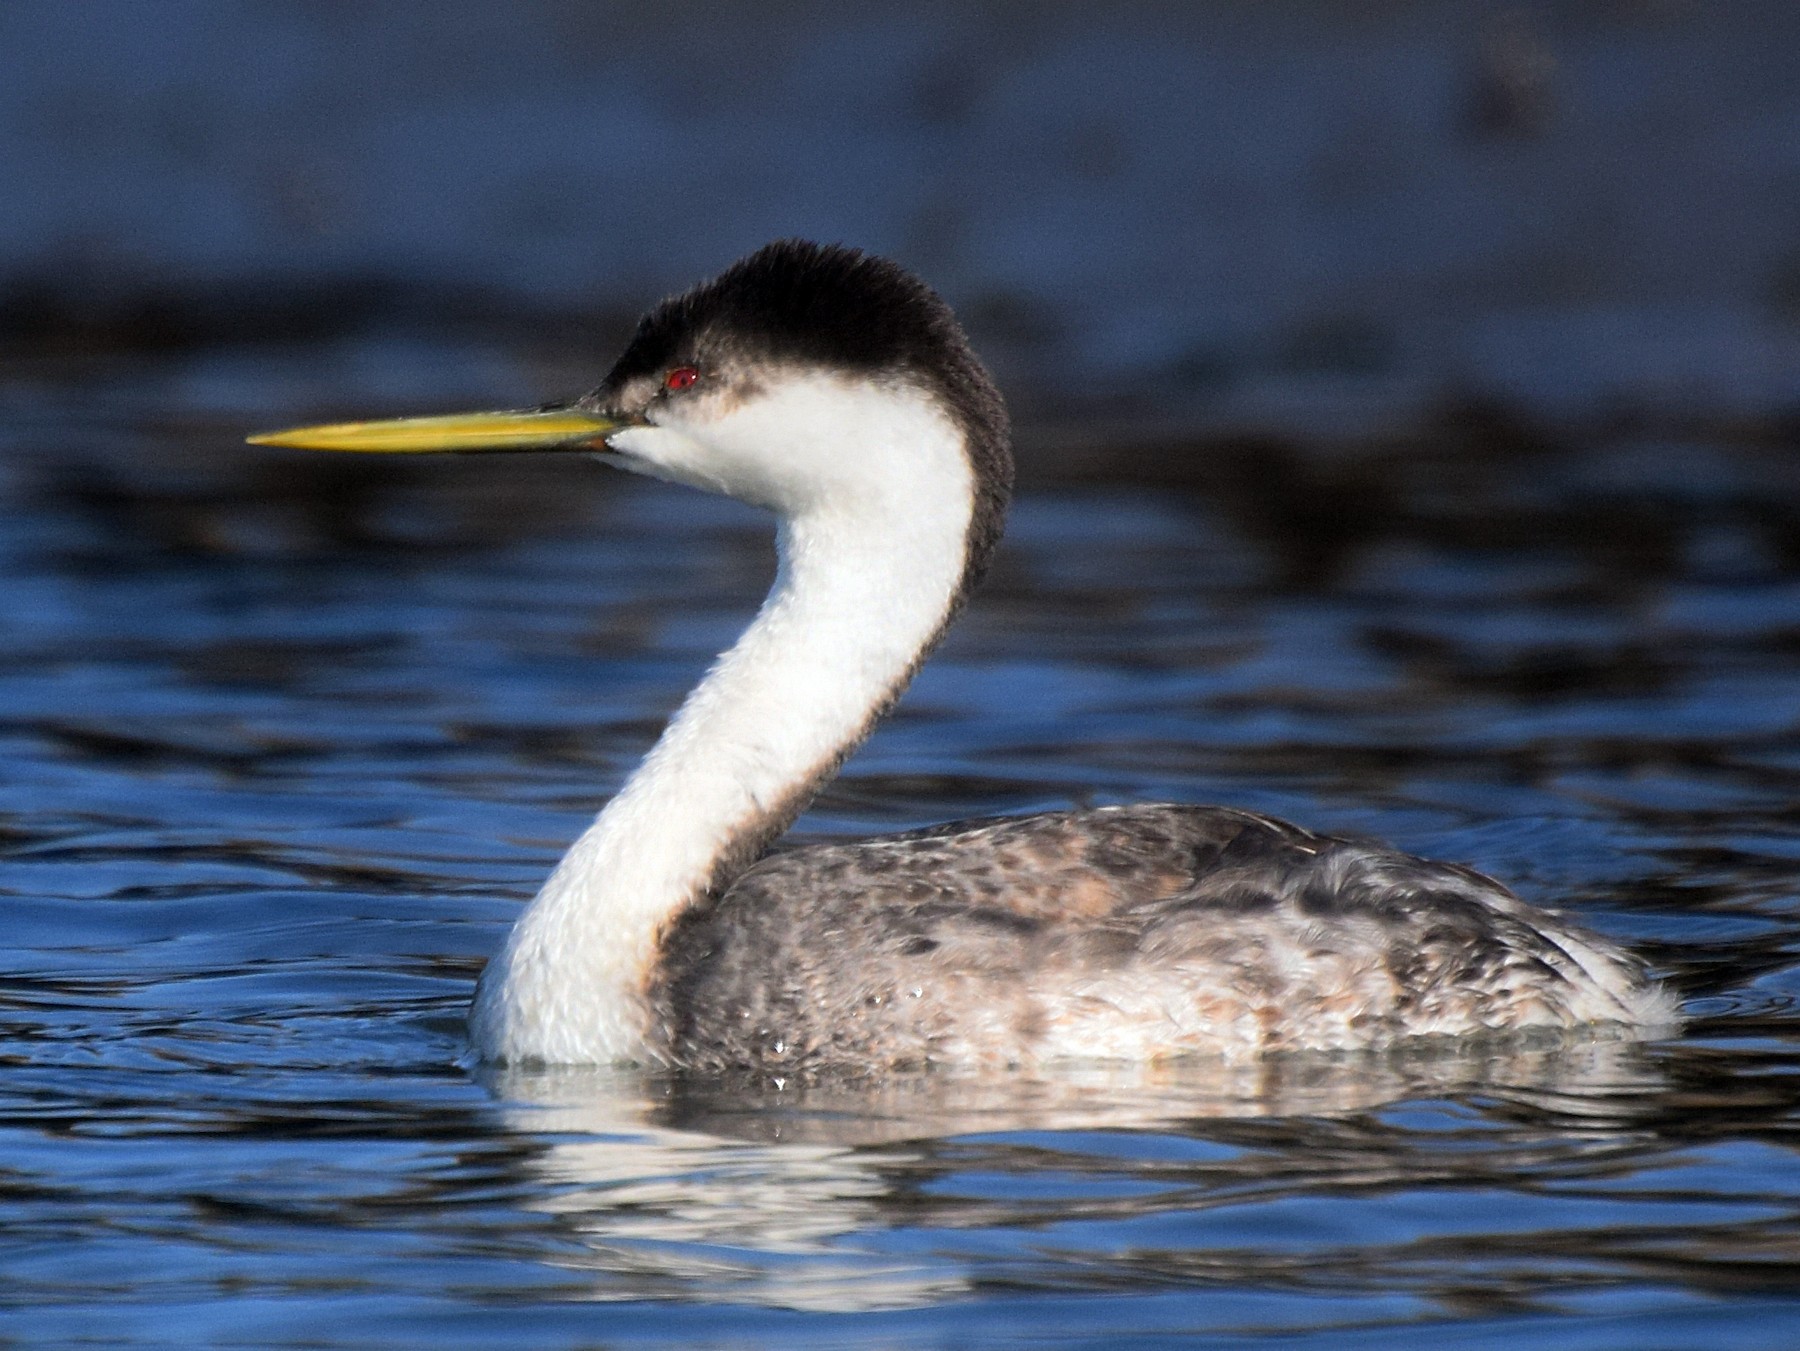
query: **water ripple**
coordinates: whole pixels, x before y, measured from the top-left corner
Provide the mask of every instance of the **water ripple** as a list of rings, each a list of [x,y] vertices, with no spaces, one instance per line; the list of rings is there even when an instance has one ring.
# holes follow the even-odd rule
[[[133,424],[98,391],[44,380],[11,396],[38,405],[1,489],[0,552],[12,637],[1,663],[0,1214],[9,1329],[33,1341],[592,1344],[601,1341],[1215,1343],[1280,1332],[1297,1344],[1744,1345],[1796,1335],[1800,995],[1800,678],[1795,667],[1800,475],[1791,452],[1721,441],[1671,482],[1635,476],[1629,442],[1535,449],[1530,473],[1469,435],[1334,465],[1295,448],[1161,445],[1132,450],[1135,486],[1091,477],[1099,452],[1031,480],[991,585],[899,711],[801,825],[812,836],[892,829],[952,816],[1165,797],[1238,803],[1477,864],[1644,950],[1688,996],[1694,1024],[1680,1041],[1419,1048],[1402,1055],[963,1079],[946,1074],[803,1084],[626,1073],[492,1074],[468,1070],[461,1018],[481,963],[565,843],[616,786],[692,677],[756,603],[771,557],[756,514],[569,464],[358,465],[239,451],[204,418]],[[1315,488],[1333,510],[1294,514]]]

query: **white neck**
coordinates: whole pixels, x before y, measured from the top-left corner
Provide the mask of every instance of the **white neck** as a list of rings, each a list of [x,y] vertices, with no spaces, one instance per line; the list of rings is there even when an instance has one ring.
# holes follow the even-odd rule
[[[944,626],[961,584],[974,488],[959,430],[926,398],[834,388],[823,408],[816,389],[797,406],[769,410],[797,449],[783,461],[790,478],[771,489],[764,462],[753,495],[783,507],[777,580],[753,623],[690,695],[641,766],[566,854],[485,972],[470,1019],[475,1050],[486,1060],[570,1064],[655,1060],[658,1042],[646,1002],[661,935],[681,911],[730,879],[714,874],[786,824],[909,677],[923,651]],[[651,473],[721,486],[748,498],[733,463],[690,463],[715,451],[694,432],[645,428],[641,443]],[[729,429],[709,429],[709,436],[731,455]]]

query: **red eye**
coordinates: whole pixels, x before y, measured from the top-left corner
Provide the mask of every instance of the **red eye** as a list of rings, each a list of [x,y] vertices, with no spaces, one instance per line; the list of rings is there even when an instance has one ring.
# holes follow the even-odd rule
[[[670,391],[679,391],[687,389],[697,382],[700,374],[697,368],[692,366],[682,366],[670,370],[665,377],[665,388]]]

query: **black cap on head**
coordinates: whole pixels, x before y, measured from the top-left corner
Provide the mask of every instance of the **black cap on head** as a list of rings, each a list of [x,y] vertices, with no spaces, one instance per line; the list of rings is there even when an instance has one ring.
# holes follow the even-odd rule
[[[787,240],[771,243],[733,264],[716,278],[660,303],[643,317],[632,340],[592,399],[603,405],[629,382],[691,363],[718,377],[754,382],[759,367],[788,365],[910,383],[936,396],[964,432],[977,486],[976,508],[970,531],[970,582],[981,573],[1000,531],[1013,480],[1010,433],[1005,404],[949,307],[931,288],[894,262],[842,246]]]

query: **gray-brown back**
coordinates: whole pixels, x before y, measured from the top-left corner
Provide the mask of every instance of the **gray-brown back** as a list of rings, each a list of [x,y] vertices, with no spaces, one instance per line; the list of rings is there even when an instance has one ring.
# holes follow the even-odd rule
[[[1226,808],[1158,804],[965,822],[879,839],[802,848],[766,857],[739,876],[715,903],[686,913],[667,932],[651,999],[671,1063],[791,1071],[886,1064],[1024,1063],[1073,1055],[1144,1057],[1380,1046],[1411,1035],[1645,1019],[1631,1001],[1656,997],[1634,960],[1599,938],[1522,902],[1487,876],[1362,842],[1322,836],[1273,818]]]

